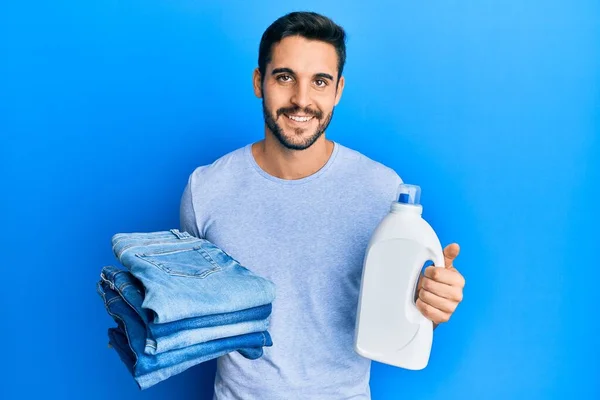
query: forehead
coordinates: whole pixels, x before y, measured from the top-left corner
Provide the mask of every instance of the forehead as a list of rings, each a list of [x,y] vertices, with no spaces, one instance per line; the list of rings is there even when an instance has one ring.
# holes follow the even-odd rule
[[[266,68],[270,69],[287,67],[299,74],[303,74],[328,73],[333,76],[337,76],[337,54],[333,45],[321,41],[311,40],[298,36],[291,36],[283,39],[273,46],[270,65]]]

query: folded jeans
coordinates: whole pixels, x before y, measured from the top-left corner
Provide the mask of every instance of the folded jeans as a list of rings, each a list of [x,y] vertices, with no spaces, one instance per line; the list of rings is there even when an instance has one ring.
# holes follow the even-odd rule
[[[275,286],[272,282],[253,273],[211,242],[190,235],[172,228],[168,231],[144,233],[119,233],[112,237],[113,252],[117,258],[144,287],[145,293],[142,307],[153,312],[153,323],[160,324],[196,317],[229,313],[271,304],[275,297]],[[171,294],[167,297],[162,294],[166,292]]]
[[[145,354],[146,329],[140,316],[126,303],[124,299],[105,282],[100,280],[97,285],[98,293],[103,299],[106,308],[117,324],[117,328],[108,328],[109,341],[127,367],[140,388],[145,389],[158,383],[193,366],[237,350],[244,358],[253,359],[261,357],[263,353],[263,347],[273,345],[268,331],[256,332],[203,342],[183,348],[169,351],[154,355]]]
[[[111,266],[104,266],[101,273],[101,278],[112,290],[116,291],[131,308],[138,314],[145,326],[147,334],[145,349],[146,354],[154,354],[185,347],[195,344],[216,339],[267,330],[269,325],[268,318],[272,309],[271,304],[251,308],[234,312],[188,318],[182,320],[159,324],[154,323],[154,316],[151,311],[143,308],[144,288],[140,281],[127,271]],[[170,293],[162,293],[166,296],[170,296]]]

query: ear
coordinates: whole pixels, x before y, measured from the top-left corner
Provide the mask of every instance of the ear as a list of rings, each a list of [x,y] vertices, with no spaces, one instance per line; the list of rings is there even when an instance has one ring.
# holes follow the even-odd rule
[[[337,106],[341,98],[345,83],[345,79],[344,76],[341,76],[337,84],[336,91],[335,106]]]
[[[260,72],[258,68],[256,68],[253,72],[253,83],[254,93],[257,98],[262,98],[262,93],[261,76]]]

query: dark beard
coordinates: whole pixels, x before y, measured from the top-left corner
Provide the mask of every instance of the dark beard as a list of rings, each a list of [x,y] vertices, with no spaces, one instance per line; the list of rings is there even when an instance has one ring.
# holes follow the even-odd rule
[[[315,132],[301,143],[295,143],[288,140],[283,133],[281,128],[273,118],[271,113],[266,109],[264,97],[262,101],[263,112],[263,116],[266,124],[269,129],[283,146],[292,150],[303,150],[308,148],[314,144],[321,135],[325,132],[331,121],[334,109],[331,112],[318,126]],[[281,108],[277,110],[277,118],[283,114],[294,114],[301,110],[301,107],[293,107]],[[310,109],[303,109],[304,114],[314,116],[317,120],[321,121],[323,117],[323,113],[319,110],[315,111]],[[299,127],[295,133],[300,134],[302,131]]]

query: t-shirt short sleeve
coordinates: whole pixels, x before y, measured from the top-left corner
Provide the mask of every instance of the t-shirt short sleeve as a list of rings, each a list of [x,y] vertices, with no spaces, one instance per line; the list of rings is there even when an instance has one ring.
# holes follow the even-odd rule
[[[191,187],[191,182],[192,176],[191,174],[185,187],[183,193],[181,197],[180,208],[180,231],[184,231],[196,237],[200,237],[196,221],[196,217],[193,204],[192,194]]]

